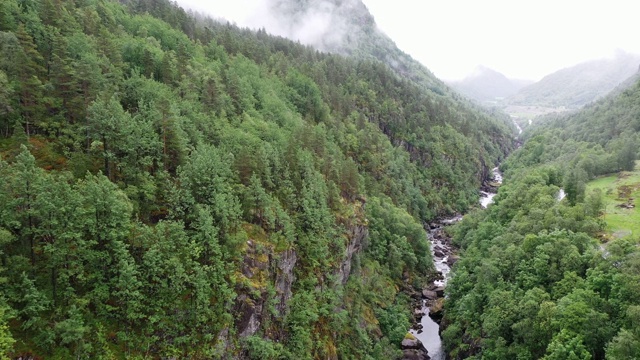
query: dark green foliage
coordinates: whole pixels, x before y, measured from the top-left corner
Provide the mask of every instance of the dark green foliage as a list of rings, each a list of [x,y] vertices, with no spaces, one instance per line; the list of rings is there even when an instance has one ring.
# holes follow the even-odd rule
[[[504,163],[505,181],[492,205],[485,211],[468,214],[454,229],[454,240],[463,250],[462,259],[456,263],[453,277],[448,286],[445,320],[449,325],[442,334],[448,351],[453,358],[592,359],[632,359],[638,355],[637,310],[639,305],[637,240],[613,240],[606,244],[598,244],[605,223],[600,217],[603,206],[603,195],[598,191],[585,194],[585,183],[595,176],[633,168],[637,154],[635,120],[639,113],[635,101],[640,91],[637,85],[574,114],[546,120],[540,127],[533,127],[527,141]],[[558,194],[562,186],[567,198],[560,201]]]
[[[503,158],[513,145],[508,122],[462,103],[424,69],[415,69],[413,81],[401,77],[380,62],[326,54],[281,38],[190,16],[169,1],[23,1],[7,0],[0,4],[0,256],[0,355],[16,357],[31,355],[43,358],[183,358],[202,359],[244,356],[251,358],[351,358],[386,359],[398,356],[400,342],[409,325],[409,300],[399,292],[406,287],[423,285],[432,272],[428,244],[421,224],[438,216],[467,209],[477,201],[477,189],[491,165]]]
[[[551,115],[537,121],[537,126],[524,133],[528,140],[520,151],[515,152],[512,160],[505,165],[509,168],[550,163],[554,163],[565,169],[581,168],[586,174],[588,179],[601,175],[624,170],[632,170],[638,157],[638,131],[640,131],[640,100],[640,82],[633,78],[634,82],[627,84],[619,90],[604,98],[587,106],[580,112]]]

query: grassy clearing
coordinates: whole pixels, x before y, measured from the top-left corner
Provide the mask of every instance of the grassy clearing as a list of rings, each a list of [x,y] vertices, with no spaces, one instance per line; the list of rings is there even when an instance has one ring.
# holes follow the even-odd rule
[[[605,208],[605,213],[603,217],[607,224],[607,231],[611,234],[613,238],[621,238],[629,236],[636,236],[640,235],[640,211],[636,206],[636,199],[640,199],[640,170],[630,172],[622,172],[616,175],[599,178],[588,183],[587,186],[587,192],[597,189],[602,191]],[[639,163],[635,168],[640,169]]]

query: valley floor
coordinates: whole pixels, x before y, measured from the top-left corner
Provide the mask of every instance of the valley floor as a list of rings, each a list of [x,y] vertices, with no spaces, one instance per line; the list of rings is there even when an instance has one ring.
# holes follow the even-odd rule
[[[631,172],[625,171],[609,176],[599,178],[592,181],[587,184],[587,192],[596,191],[601,191],[604,204],[604,212],[603,219],[607,225],[605,237],[611,239],[623,238],[640,234],[640,212],[636,207],[636,199],[640,198],[640,164],[636,162],[636,170]]]

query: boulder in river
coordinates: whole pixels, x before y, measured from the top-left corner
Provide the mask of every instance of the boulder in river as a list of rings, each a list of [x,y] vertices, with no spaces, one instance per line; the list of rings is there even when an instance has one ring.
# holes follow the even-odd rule
[[[419,349],[424,347],[422,343],[416,338],[412,336],[408,336],[402,341],[401,345],[403,349]]]
[[[439,324],[442,319],[443,315],[444,298],[439,298],[430,305],[429,310],[429,314],[428,314],[435,322]]]
[[[417,339],[412,335],[409,332],[403,341],[402,341],[401,345],[403,352],[403,360],[430,360],[427,349],[424,346],[421,341]]]
[[[406,349],[407,350],[403,350],[403,360],[429,360],[431,359],[426,351],[427,350]]]
[[[422,293],[423,297],[424,298],[428,300],[434,300],[438,298],[438,296],[436,292],[434,291],[425,289]]]
[[[435,292],[438,298],[444,297],[444,292],[445,288],[442,286],[434,286],[430,288],[430,290]]]

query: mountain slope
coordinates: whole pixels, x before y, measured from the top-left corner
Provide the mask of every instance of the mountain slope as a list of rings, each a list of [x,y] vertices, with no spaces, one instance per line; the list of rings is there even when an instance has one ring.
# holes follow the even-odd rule
[[[397,358],[411,318],[409,296],[434,275],[423,223],[442,215],[462,211],[477,205],[479,187],[489,169],[514,147],[512,131],[504,122],[401,77],[379,61],[366,61],[325,53],[289,40],[205,19],[195,19],[169,1],[21,1],[0,1],[0,261],[0,356],[15,358],[207,358],[270,359]]]
[[[526,86],[530,85],[534,82],[522,80],[513,80],[496,71],[480,65],[474,72],[463,79],[464,80],[448,83],[456,90],[472,99],[481,102],[490,102],[503,99],[513,95]]]
[[[545,77],[540,81],[525,88],[509,99],[510,103],[516,105],[533,105],[549,107],[557,107],[578,108],[605,95],[628,78],[637,72],[640,65],[640,56],[620,52],[612,59],[604,59],[591,61],[558,71]]]
[[[390,66],[397,72],[415,81],[421,86],[440,94],[447,93],[451,91],[425,67],[397,48],[394,42],[388,36],[378,29],[375,20],[361,0],[323,0],[314,2],[294,0],[267,0],[267,7],[272,12],[266,16],[272,16],[277,26],[276,33],[282,33],[291,38],[298,39],[319,49],[325,51],[354,56],[364,59],[376,59]],[[285,32],[280,31],[282,27],[286,28]],[[272,24],[272,20],[267,23]]]
[[[487,210],[467,215],[454,229],[454,240],[463,250],[447,288],[444,323],[449,325],[443,332],[443,340],[451,358],[546,359],[612,359],[639,358],[640,328],[636,320],[640,302],[638,259],[640,255],[637,233],[610,229],[610,212],[632,224],[637,216],[636,202],[640,176],[634,170],[638,157],[640,128],[640,81],[623,91],[609,95],[575,112],[546,117],[525,131],[526,142],[500,166],[505,172],[504,184]],[[617,187],[603,187],[602,183],[620,183]],[[560,199],[561,188],[567,195]],[[608,203],[609,198],[617,199],[615,203]]]

